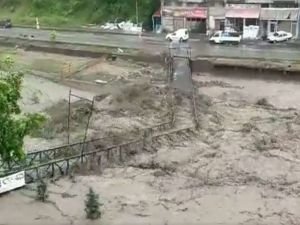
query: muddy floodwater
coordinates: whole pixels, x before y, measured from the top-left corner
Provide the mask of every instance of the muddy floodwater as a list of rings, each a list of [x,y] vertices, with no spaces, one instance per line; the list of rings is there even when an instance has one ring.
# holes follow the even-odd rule
[[[50,224],[94,224],[85,219],[84,206],[85,196],[90,186],[99,194],[102,205],[103,218],[98,223],[109,225],[134,224],[153,225],[193,224],[271,225],[300,225],[300,154],[299,144],[300,136],[300,82],[290,77],[257,75],[226,71],[222,72],[194,72],[193,78],[196,89],[196,103],[199,114],[200,129],[192,133],[178,135],[172,138],[162,138],[153,143],[152,148],[134,155],[122,164],[116,163],[105,169],[87,174],[79,173],[72,178],[66,177],[53,180],[48,184],[49,200],[44,203],[36,202],[36,184],[31,184],[22,189],[0,196],[0,212],[1,224]],[[135,65],[130,68],[135,72],[135,76],[121,69],[114,75],[118,82],[124,82],[123,92],[111,91],[114,85],[109,88],[109,92],[98,101],[95,113],[92,118],[91,135],[101,135],[106,132],[127,132],[134,127],[138,129],[164,121],[167,113],[166,87],[153,81],[145,78],[144,74],[151,74],[158,82],[159,74],[164,72],[162,68],[157,68],[152,75],[151,65]],[[182,94],[176,94],[176,127],[192,126],[189,96]],[[48,99],[55,99],[56,103],[68,93],[69,88],[65,83],[55,87],[57,91],[47,91]],[[42,87],[39,91],[42,92],[57,85],[48,80],[34,80],[28,77],[24,83],[30,86],[35,82]],[[96,79],[99,70],[111,71],[112,63],[108,65],[96,65],[88,69],[93,76],[90,80]],[[88,97],[97,94],[80,87],[80,94]],[[83,72],[75,76],[79,79],[89,80]],[[47,102],[40,98],[41,110],[46,107]],[[31,110],[24,98],[24,109]],[[109,76],[102,74],[102,78],[110,82]],[[32,92],[25,90],[24,95]],[[134,80],[139,77],[139,83]],[[57,97],[60,92],[63,97]]]

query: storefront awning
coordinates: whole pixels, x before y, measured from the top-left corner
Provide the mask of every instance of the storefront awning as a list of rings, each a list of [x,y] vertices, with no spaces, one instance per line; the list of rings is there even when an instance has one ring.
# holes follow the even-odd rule
[[[227,8],[226,10],[225,17],[228,18],[247,18],[258,19],[260,14],[260,9],[258,8]]]
[[[163,11],[163,15],[165,15],[177,17],[182,17],[194,19],[206,19],[207,17],[207,8],[197,7],[193,8],[186,8],[168,9],[164,9]]]
[[[185,17],[188,18],[193,18],[198,19],[196,18],[202,19],[206,19],[207,17],[207,9],[205,8],[196,8],[188,11],[186,11],[186,13]]]
[[[262,20],[288,20],[297,21],[298,17],[299,9],[297,8],[263,8],[261,9],[260,18]]]

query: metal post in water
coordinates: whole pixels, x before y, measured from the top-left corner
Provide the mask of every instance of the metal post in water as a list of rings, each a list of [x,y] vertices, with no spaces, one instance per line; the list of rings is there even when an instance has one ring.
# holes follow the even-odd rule
[[[70,116],[71,112],[71,88],[69,91],[68,107],[68,117],[67,132],[68,132],[67,135],[67,144],[70,144],[70,118],[71,114]]]
[[[94,96],[93,98],[91,108],[88,118],[87,124],[85,129],[85,133],[82,146],[81,153],[81,163],[83,163],[83,155],[86,141],[88,132],[88,130],[91,118],[94,106],[95,98]]]

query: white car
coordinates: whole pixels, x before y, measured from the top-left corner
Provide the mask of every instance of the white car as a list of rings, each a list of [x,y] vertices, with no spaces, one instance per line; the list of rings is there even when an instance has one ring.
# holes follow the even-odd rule
[[[268,42],[273,43],[286,41],[292,39],[293,35],[291,33],[283,31],[278,31],[276,32],[268,35],[270,36],[267,37],[268,41]]]
[[[175,41],[182,42],[187,41],[189,38],[189,33],[187,29],[180,29],[174,32],[175,33],[170,33],[166,35],[166,40],[170,41],[171,42]]]
[[[233,44],[238,44],[240,43],[242,38],[240,33],[236,32],[230,32],[218,31],[209,39],[210,43],[221,44],[226,44],[224,43]]]

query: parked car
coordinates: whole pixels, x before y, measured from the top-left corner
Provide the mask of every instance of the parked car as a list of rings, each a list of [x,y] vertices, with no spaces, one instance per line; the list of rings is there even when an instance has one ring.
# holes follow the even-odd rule
[[[242,38],[241,34],[237,32],[232,32],[218,31],[216,32],[215,32],[213,36],[209,39],[210,43],[219,44],[226,44],[224,43],[233,44],[238,44],[240,43]]]
[[[282,42],[292,39],[293,36],[292,33],[287,32],[283,31],[277,31],[277,32],[270,34],[269,34],[267,38],[268,42],[272,43],[281,42]]]
[[[170,33],[166,35],[166,40],[170,41],[170,42],[174,41],[185,42],[183,41],[188,41],[189,37],[189,33],[187,29],[180,29],[174,32],[175,33]]]
[[[3,28],[11,28],[12,26],[11,20],[9,19],[5,19],[7,20],[0,20],[0,27]]]

